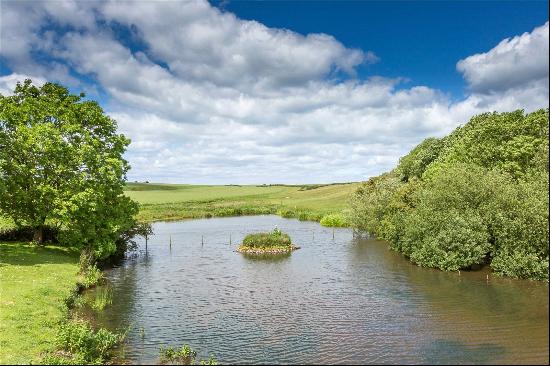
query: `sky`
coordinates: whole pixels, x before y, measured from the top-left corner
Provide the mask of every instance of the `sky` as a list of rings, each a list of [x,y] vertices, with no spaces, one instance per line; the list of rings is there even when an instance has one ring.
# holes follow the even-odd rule
[[[91,1],[26,1],[0,0],[0,94],[11,94],[16,82],[30,77],[37,85],[49,81],[64,84],[74,93],[85,92],[88,98],[97,100],[132,142],[125,156],[132,166],[127,179],[141,181],[204,184],[322,183],[365,180],[393,168],[404,154],[427,137],[444,135],[468,121],[473,115],[489,111],[534,110],[548,107],[549,47],[548,2],[544,1],[446,1],[406,2],[342,1]]]

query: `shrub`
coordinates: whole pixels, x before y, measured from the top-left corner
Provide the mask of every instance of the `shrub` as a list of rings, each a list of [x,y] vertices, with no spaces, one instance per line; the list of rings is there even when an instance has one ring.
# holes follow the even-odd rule
[[[282,209],[279,209],[276,214],[284,218],[292,218],[296,216],[295,210],[294,212],[293,210],[286,208]]]
[[[89,288],[94,286],[101,282],[104,278],[103,272],[94,265],[90,265],[92,266],[88,266],[84,271],[83,270],[81,283],[84,288]]]
[[[56,338],[56,344],[59,349],[57,352],[46,355],[41,362],[44,364],[101,364],[108,360],[114,347],[121,343],[124,338],[124,335],[111,332],[105,329],[101,329],[94,331],[86,322],[73,320],[61,325]]]
[[[160,359],[161,363],[167,363],[187,365],[191,365],[196,364],[196,360],[197,352],[187,345],[183,345],[179,350],[173,347],[160,347]],[[216,358],[211,357],[207,360],[200,360],[199,363],[201,365],[217,365]]]
[[[343,214],[339,213],[335,213],[337,214],[330,214],[324,215],[320,221],[320,225],[327,227],[345,227],[349,226],[349,225],[346,219]]]

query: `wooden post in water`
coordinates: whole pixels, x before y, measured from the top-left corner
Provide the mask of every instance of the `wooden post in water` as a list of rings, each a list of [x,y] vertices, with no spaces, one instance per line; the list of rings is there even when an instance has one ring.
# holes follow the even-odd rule
[[[312,240],[315,240],[314,235],[314,231],[312,231]]]
[[[145,240],[146,252],[147,254],[148,244],[148,236],[149,235],[145,234]]]
[[[172,245],[171,234],[169,237],[169,242],[170,252],[172,248]]]
[[[201,235],[201,244],[203,247],[204,243],[204,237],[205,236]]]
[[[335,229],[333,228],[332,237],[334,241],[335,233]]]
[[[229,242],[229,245],[233,245],[232,244],[231,232],[230,235],[229,240],[230,238]]]

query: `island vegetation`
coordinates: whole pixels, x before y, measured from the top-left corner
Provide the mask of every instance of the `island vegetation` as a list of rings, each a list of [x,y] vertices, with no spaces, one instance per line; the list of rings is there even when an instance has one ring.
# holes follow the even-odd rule
[[[549,182],[549,120],[548,109],[525,114],[522,110],[509,113],[486,113],[473,117],[468,123],[442,138],[428,138],[401,159],[398,166],[392,171],[370,179],[359,187],[352,196],[350,220],[353,226],[388,241],[391,249],[398,251],[418,265],[452,271],[471,268],[477,265],[489,265],[495,273],[513,277],[548,281],[549,259],[549,200],[548,196]]]
[[[263,255],[264,254],[280,254],[287,253],[300,248],[292,244],[290,236],[276,227],[272,232],[248,234],[243,240],[242,244],[238,247],[237,251],[247,254]]]

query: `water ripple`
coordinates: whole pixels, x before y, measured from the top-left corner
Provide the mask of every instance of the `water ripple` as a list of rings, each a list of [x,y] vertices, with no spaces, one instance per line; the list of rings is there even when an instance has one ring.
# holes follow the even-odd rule
[[[214,354],[222,363],[261,364],[320,363],[548,363],[548,284],[493,278],[487,281],[485,272],[446,273],[417,267],[387,249],[387,244],[373,240],[354,240],[349,229],[330,230],[311,222],[284,219],[274,216],[257,216],[154,224],[155,235],[149,239],[147,255],[142,249],[141,255],[108,272],[116,302],[101,315],[100,322],[113,329],[131,325],[125,355],[134,363],[157,362],[159,346],[189,344],[204,358]],[[253,260],[233,251],[247,233],[273,229],[275,225],[291,235],[293,241],[302,247],[290,256],[273,260]]]

